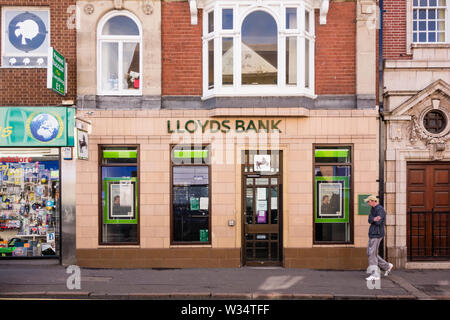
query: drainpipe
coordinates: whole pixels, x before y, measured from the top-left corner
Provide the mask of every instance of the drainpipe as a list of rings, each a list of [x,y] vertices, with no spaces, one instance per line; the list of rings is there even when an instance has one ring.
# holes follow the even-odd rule
[[[378,51],[379,57],[378,62],[379,82],[378,86],[379,90],[378,103],[379,101],[379,115],[380,119],[379,124],[379,187],[380,203],[384,208],[384,197],[385,193],[384,188],[384,179],[385,157],[385,121],[383,113],[384,111],[384,106],[383,102],[384,94],[384,77],[383,42],[383,19],[384,11],[383,0],[379,0],[380,19],[379,38],[379,46]],[[384,250],[381,255],[386,258],[387,256],[387,247],[385,242],[383,239],[383,246],[379,246]]]

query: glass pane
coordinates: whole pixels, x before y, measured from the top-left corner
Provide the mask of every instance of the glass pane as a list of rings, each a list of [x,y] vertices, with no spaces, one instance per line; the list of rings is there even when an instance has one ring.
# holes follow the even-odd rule
[[[438,24],[438,30],[441,31],[445,30],[445,22],[443,21],[439,21]]]
[[[308,88],[310,87],[310,67],[309,63],[310,57],[310,43],[309,39],[305,39],[305,87]]]
[[[139,36],[139,29],[135,22],[130,18],[125,16],[119,15],[121,16],[116,16],[109,19],[105,24],[102,31],[102,35],[120,35],[135,36]]]
[[[269,198],[268,200],[269,194],[269,188],[256,188],[256,212],[255,223],[258,224],[268,224],[269,222],[268,212]]]
[[[286,83],[294,85],[297,84],[297,38],[295,37],[289,37],[287,38],[286,39]]]
[[[428,36],[428,42],[436,42],[436,33],[432,32],[433,33],[429,33]]]
[[[426,34],[427,36],[426,32],[420,32],[419,35],[419,42],[425,42],[427,41]]]
[[[286,8],[286,29],[297,29],[297,9],[295,8]]]
[[[119,91],[118,66],[118,43],[103,42],[101,55],[102,73],[101,77],[102,79],[102,91]]]
[[[430,7],[435,6],[437,5],[437,0],[429,0],[429,6],[432,6]]]
[[[191,185],[182,187],[174,186],[173,189],[173,241],[202,242],[209,242],[209,212],[208,208],[209,200],[209,193],[208,186]]]
[[[172,163],[176,165],[183,164],[209,164],[210,154],[209,146],[182,145],[178,145],[173,148],[172,153]]]
[[[0,239],[1,257],[30,257],[51,256],[55,257],[60,255],[60,218],[61,214],[60,201],[60,164],[57,150],[52,150],[53,156],[45,156],[37,153],[32,156],[13,152],[7,149],[0,149],[0,174],[1,196]],[[8,157],[15,159],[11,161]]]
[[[254,85],[265,84],[277,84],[277,50],[278,32],[276,23],[273,17],[268,13],[261,11],[255,11],[246,17],[242,25],[242,84]]]
[[[247,183],[246,181],[247,186],[249,186],[253,185],[253,178],[248,178],[246,179]]]
[[[223,38],[222,41],[222,83],[225,85],[232,85],[233,83],[234,68],[233,57],[233,38]]]
[[[419,19],[426,19],[426,10],[422,10],[424,9],[420,10],[419,11]]]
[[[445,9],[439,9],[438,12],[438,19],[445,19]]]
[[[208,87],[209,89],[214,88],[214,40],[210,40],[209,42],[208,40]]]
[[[123,46],[123,89],[139,89],[140,85],[140,50],[139,43],[135,42],[133,43],[124,43]]]
[[[420,0],[420,6],[427,6],[427,0]]]
[[[208,33],[210,33],[214,31],[214,11],[212,11],[208,13]]]
[[[271,253],[270,251],[270,256],[271,260],[275,260],[274,261],[278,260],[278,242],[271,242],[270,245]]]
[[[413,3],[414,6],[418,6],[418,0],[414,0]]]
[[[423,31],[426,30],[426,21],[420,21],[419,24],[419,30]]]
[[[440,42],[444,42],[445,40],[445,33],[438,33],[438,41]]]
[[[349,227],[349,224],[343,223],[315,223],[315,229],[316,241],[344,242],[350,241],[349,236],[350,236],[348,231]]]
[[[255,185],[268,185],[269,183],[269,178],[256,178],[255,181]]]
[[[208,172],[209,171],[207,166],[173,166],[173,185],[206,185],[209,183]]]
[[[305,11],[305,31],[308,32],[310,31],[310,13],[309,11]]]
[[[315,150],[315,163],[351,163],[351,152],[350,147],[331,146],[329,147],[317,147]]]
[[[223,9],[222,12],[222,29],[227,30],[229,30],[233,29],[233,9]]]
[[[247,188],[246,193],[246,211],[245,209],[246,215],[246,223],[248,224],[252,224],[253,222],[253,199],[253,188]]]
[[[436,30],[436,22],[433,21],[429,21],[428,24],[428,30],[432,31]]]
[[[270,203],[271,209],[271,224],[278,224],[278,212],[279,208],[278,199],[278,188],[274,187],[272,187],[271,189],[270,187],[271,197],[271,205]]]
[[[106,147],[102,149],[102,164],[137,164],[137,151],[136,147]]]
[[[122,166],[106,167],[101,167],[102,183],[102,206],[103,220],[102,243],[135,243],[138,241],[137,234],[138,225],[137,214],[137,166]]]
[[[436,10],[428,10],[428,19],[435,19],[436,17]]]

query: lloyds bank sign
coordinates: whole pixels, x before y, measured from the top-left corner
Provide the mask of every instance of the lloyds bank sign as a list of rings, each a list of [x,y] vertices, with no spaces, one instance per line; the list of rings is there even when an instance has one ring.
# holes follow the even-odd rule
[[[215,133],[219,132],[226,133],[232,132],[241,133],[248,133],[252,132],[259,133],[266,132],[264,133],[274,132],[281,133],[279,126],[282,120],[241,120],[236,120],[177,120],[167,120],[167,132],[171,134],[174,133]]]

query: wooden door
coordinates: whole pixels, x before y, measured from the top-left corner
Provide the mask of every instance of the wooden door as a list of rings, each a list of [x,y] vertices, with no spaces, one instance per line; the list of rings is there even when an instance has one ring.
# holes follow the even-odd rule
[[[407,226],[408,256],[410,260],[427,259],[435,259],[448,258],[450,255],[449,247],[450,248],[449,220],[450,212],[450,163],[446,162],[440,163],[408,163],[407,170]]]

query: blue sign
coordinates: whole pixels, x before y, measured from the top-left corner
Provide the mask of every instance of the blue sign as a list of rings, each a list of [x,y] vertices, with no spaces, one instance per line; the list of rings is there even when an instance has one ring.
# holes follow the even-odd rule
[[[8,28],[9,34],[9,40],[12,45],[19,50],[26,52],[32,51],[39,48],[44,42],[48,32],[46,29],[45,25],[41,18],[34,14],[29,12],[24,12],[14,17],[9,24]]]

